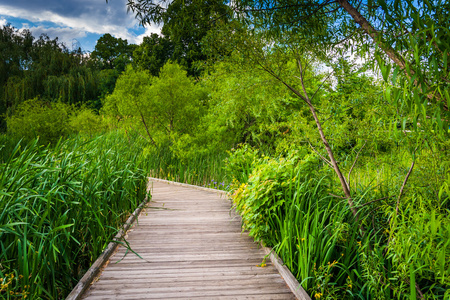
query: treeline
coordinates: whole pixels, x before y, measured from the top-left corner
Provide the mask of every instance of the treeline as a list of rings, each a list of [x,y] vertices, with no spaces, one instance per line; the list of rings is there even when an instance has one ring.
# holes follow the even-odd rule
[[[176,62],[186,70],[190,76],[199,77],[201,70],[196,63],[205,60],[207,56],[202,49],[201,42],[209,30],[219,22],[224,24],[228,19],[227,6],[221,2],[207,3],[198,2],[187,5],[175,3],[155,20],[164,24],[161,35],[153,34],[145,38],[140,45],[128,44],[128,41],[105,34],[98,40],[93,53],[85,53],[80,49],[69,49],[57,39],[51,39],[44,34],[36,40],[29,30],[19,30],[9,25],[3,26],[0,30],[0,130],[6,132],[6,118],[14,114],[18,105],[29,99],[37,99],[48,106],[56,102],[88,108],[98,112],[102,106],[102,99],[113,91],[117,78],[125,69],[128,64],[132,64],[135,68],[147,70],[154,76],[158,76],[160,68],[169,60]],[[214,22],[209,19],[216,15]],[[181,15],[190,20],[182,20]]]

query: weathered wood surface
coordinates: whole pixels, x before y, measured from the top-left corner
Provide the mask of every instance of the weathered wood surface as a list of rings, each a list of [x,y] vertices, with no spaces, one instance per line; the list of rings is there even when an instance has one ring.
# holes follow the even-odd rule
[[[83,299],[296,299],[268,258],[265,267],[259,267],[266,253],[245,233],[241,233],[240,222],[236,215],[230,210],[230,201],[216,193],[157,182],[153,182],[152,200],[138,218],[138,222],[128,234],[127,241],[131,247],[141,258],[120,246],[99,278],[84,295]]]

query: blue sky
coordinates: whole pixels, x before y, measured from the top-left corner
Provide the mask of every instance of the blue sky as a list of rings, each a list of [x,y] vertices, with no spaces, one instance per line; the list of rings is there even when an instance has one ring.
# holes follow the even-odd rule
[[[146,26],[146,28],[139,26],[132,13],[127,13],[126,8],[126,4],[127,0],[109,0],[108,4],[103,0],[0,0],[0,26],[5,25],[9,23],[13,26],[19,29],[29,29],[35,37],[39,37],[41,34],[45,33],[52,38],[58,37],[59,41],[62,42],[70,49],[74,46],[79,46],[86,51],[92,51],[95,46],[96,40],[105,33],[109,33],[118,38],[127,39],[129,43],[133,43],[138,44],[142,41],[143,37],[155,32],[159,33],[160,29],[155,26]]]

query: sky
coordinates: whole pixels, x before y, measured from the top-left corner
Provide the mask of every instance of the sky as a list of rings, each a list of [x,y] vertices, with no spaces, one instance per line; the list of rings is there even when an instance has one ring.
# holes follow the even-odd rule
[[[21,29],[29,29],[37,39],[43,32],[53,39],[57,37],[59,41],[64,43],[70,49],[77,49],[80,45],[83,51],[93,51],[97,40],[105,33],[109,33],[115,37],[128,40],[128,43],[138,44],[142,42],[144,36],[148,36],[152,33],[159,33],[161,29],[154,25],[142,27],[134,17],[133,13],[127,13],[126,4],[128,0],[109,0],[107,4],[105,0],[0,0],[0,26],[10,24],[16,28]]]

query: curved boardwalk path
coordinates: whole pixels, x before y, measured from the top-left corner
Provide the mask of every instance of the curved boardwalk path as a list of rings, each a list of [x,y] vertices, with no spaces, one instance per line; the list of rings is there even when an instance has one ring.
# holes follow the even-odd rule
[[[138,218],[138,222],[128,234],[127,240],[133,250],[140,255],[142,259],[129,251],[125,257],[126,249],[120,246],[99,278],[84,295],[83,299],[267,299],[296,299],[268,258],[265,267],[258,267],[264,258],[264,251],[245,233],[241,233],[240,220],[230,209],[230,201],[217,193],[159,182],[153,182],[152,200]]]

